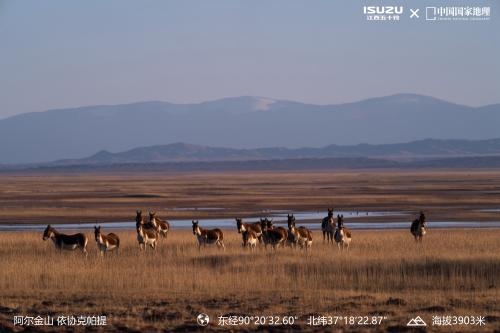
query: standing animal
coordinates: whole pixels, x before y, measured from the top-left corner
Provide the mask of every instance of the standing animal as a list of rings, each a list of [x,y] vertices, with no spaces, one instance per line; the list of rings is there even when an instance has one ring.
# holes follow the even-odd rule
[[[150,222],[157,230],[162,237],[167,238],[168,233],[170,229],[170,225],[168,221],[160,219],[157,215],[156,212],[149,212]]]
[[[344,226],[343,219],[343,215],[337,215],[337,229],[336,229],[334,237],[339,249],[341,250],[344,249],[348,249],[352,239],[351,231],[347,228]]]
[[[140,211],[137,212],[136,223],[137,239],[141,250],[146,250],[147,246],[149,246],[155,250],[157,245],[157,243],[159,236],[157,229],[152,225],[144,221],[144,219],[140,213]]]
[[[272,224],[272,220],[265,218],[264,219],[260,219],[263,236],[264,243],[267,249],[268,244],[272,246],[274,250],[281,245],[284,246],[288,238],[288,234],[287,230],[281,227],[274,228]]]
[[[120,245],[120,241],[117,235],[113,233],[108,233],[110,234],[104,235],[101,231],[101,227],[99,226],[95,226],[94,229],[95,239],[96,243],[101,255],[102,256],[106,255],[107,251],[114,251],[114,250],[118,251]]]
[[[193,234],[196,236],[198,243],[198,248],[201,249],[201,246],[216,244],[218,248],[221,248],[225,250],[225,246],[223,240],[223,233],[219,228],[213,229],[204,229],[199,226],[199,220],[193,220],[192,223]]]
[[[50,238],[53,242],[57,250],[74,250],[80,248],[83,253],[87,256],[88,254],[86,247],[87,247],[88,240],[86,236],[82,233],[67,235],[59,232],[49,224],[46,228],[43,235],[43,239],[44,241]]]
[[[243,222],[243,219],[239,218],[236,218],[236,222],[238,230],[238,233],[240,233],[244,234],[245,232],[250,230],[254,232],[258,239],[259,243],[263,242],[262,241],[262,230],[260,222],[248,223]]]
[[[410,231],[411,233],[414,237],[416,242],[422,242],[423,237],[426,233],[426,218],[424,213],[420,211],[420,215],[419,218],[414,220],[411,225]]]
[[[295,218],[293,214],[288,216],[288,227],[289,229],[288,238],[294,246],[298,245],[302,248],[309,249],[312,245],[312,232],[307,228],[302,226],[297,228],[295,224]]]
[[[333,208],[328,208],[328,215],[324,218],[322,219],[321,230],[322,228],[323,238],[323,242],[332,242],[333,244],[333,237],[335,229],[335,224],[333,216]]]
[[[254,250],[256,248],[258,240],[258,236],[257,235],[253,230],[250,229],[243,232],[242,233],[243,243],[243,247],[248,247],[250,250]]]

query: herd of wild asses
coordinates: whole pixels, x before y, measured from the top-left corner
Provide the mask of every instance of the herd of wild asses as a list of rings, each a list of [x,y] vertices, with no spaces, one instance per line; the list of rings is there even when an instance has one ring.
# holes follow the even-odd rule
[[[264,244],[266,250],[268,245],[274,248],[289,246],[293,248],[298,247],[307,250],[311,248],[313,240],[312,233],[309,229],[303,226],[297,227],[294,215],[288,213],[288,230],[282,227],[275,227],[271,219],[263,218],[253,223],[246,223],[240,218],[236,218],[237,231],[242,235],[242,246],[254,250],[258,244]],[[155,250],[160,237],[166,239],[170,229],[170,222],[160,219],[155,212],[149,212],[149,221],[145,221],[141,211],[139,209],[136,213],[136,223],[137,239],[140,249],[145,251],[148,246]],[[344,224],[343,214],[334,217],[333,208],[328,208],[328,215],[320,221],[323,235],[323,242],[331,243],[335,242],[340,250],[348,249],[352,239],[352,233]],[[80,249],[86,256],[88,240],[86,235],[82,233],[69,235],[57,232],[58,231],[49,224],[43,233],[43,240],[51,239],[58,250],[71,250]],[[219,229],[205,229],[201,227],[198,220],[192,220],[192,231],[196,238],[199,249],[208,245],[214,245],[225,250],[223,231]],[[94,226],[95,239],[99,253],[103,256],[109,251],[118,251],[120,244],[120,239],[115,233],[103,234],[100,226]],[[426,217],[422,211],[419,217],[412,222],[410,230],[416,242],[421,242],[423,237],[426,233]]]

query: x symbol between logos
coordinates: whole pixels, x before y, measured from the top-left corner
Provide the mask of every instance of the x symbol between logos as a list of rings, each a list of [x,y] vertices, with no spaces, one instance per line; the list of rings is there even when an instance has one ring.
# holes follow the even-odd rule
[[[418,11],[419,13],[419,9],[410,9],[411,13],[410,18],[415,18],[413,17],[419,18]]]

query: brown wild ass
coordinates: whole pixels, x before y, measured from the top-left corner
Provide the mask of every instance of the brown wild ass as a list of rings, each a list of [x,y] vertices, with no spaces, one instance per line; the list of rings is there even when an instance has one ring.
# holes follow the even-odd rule
[[[136,219],[136,223],[137,239],[141,250],[146,250],[147,246],[149,246],[153,249],[156,249],[157,243],[159,236],[157,229],[149,223],[145,222],[142,216],[141,211],[137,211]]]
[[[157,230],[162,237],[167,238],[168,233],[170,229],[170,225],[168,221],[160,219],[157,215],[156,212],[149,212],[150,222]]]
[[[323,217],[321,227],[323,234],[323,242],[327,241],[328,242],[333,242],[333,235],[335,227],[334,225],[333,218],[333,208],[328,208],[328,214],[324,219]],[[333,228],[331,227],[333,224]]]
[[[204,229],[199,226],[199,220],[193,220],[192,223],[193,234],[196,236],[198,243],[198,248],[201,249],[201,246],[216,244],[218,248],[221,248],[225,250],[225,246],[223,240],[223,233],[219,228],[213,229]]]
[[[418,219],[416,219],[412,222],[410,230],[415,239],[416,242],[422,242],[423,238],[423,237],[426,233],[426,218],[424,213],[420,211],[420,215]]]
[[[243,232],[242,233],[243,243],[243,247],[247,247],[251,250],[253,250],[256,248],[258,240],[258,236],[257,235],[253,230],[249,229]]]
[[[46,228],[43,235],[43,239],[44,241],[50,238],[53,242],[57,250],[74,250],[80,248],[83,253],[87,256],[88,254],[86,247],[87,247],[88,240],[86,236],[82,233],[68,235],[60,233],[54,228],[49,224]]]
[[[298,228],[296,227],[295,222],[296,220],[293,214],[288,216],[289,238],[294,246],[298,245],[302,248],[309,249],[312,245],[312,232],[307,228],[302,226]]]
[[[348,249],[352,238],[350,230],[344,226],[343,219],[343,215],[337,215],[337,229],[336,229],[334,237],[339,249],[339,250]]]
[[[244,233],[248,231],[252,231],[258,239],[259,243],[263,242],[262,241],[262,230],[260,222],[248,223],[243,222],[243,219],[239,218],[236,218],[236,222],[238,231],[238,233],[242,233],[242,237],[245,237]]]
[[[274,228],[272,224],[272,220],[266,218],[262,219],[262,217],[260,220],[263,233],[263,239],[266,246],[270,244],[274,250],[281,245],[284,246],[288,238],[288,234],[287,230],[281,227]]]
[[[120,241],[117,235],[113,233],[109,233],[105,235],[101,232],[101,228],[100,226],[96,226],[94,231],[96,243],[101,255],[102,256],[106,255],[108,251],[118,251],[120,245]]]

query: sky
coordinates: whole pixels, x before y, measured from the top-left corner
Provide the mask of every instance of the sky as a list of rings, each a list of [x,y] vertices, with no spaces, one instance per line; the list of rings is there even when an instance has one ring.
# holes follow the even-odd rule
[[[232,96],[250,95],[320,104],[340,103],[404,92],[429,95],[462,104],[476,106],[500,103],[500,7],[497,1],[464,1],[415,0],[411,1],[259,0],[169,0],[105,1],[97,0],[75,1],[60,0],[0,1],[0,119],[22,113],[58,108],[103,104],[117,104],[150,100],[159,100],[180,103],[198,102]],[[409,20],[409,8],[420,8],[424,12],[426,6],[440,6],[474,5],[491,7],[491,20],[478,22],[429,22],[423,18]],[[405,12],[399,22],[369,22],[363,12],[363,5],[403,5]]]

